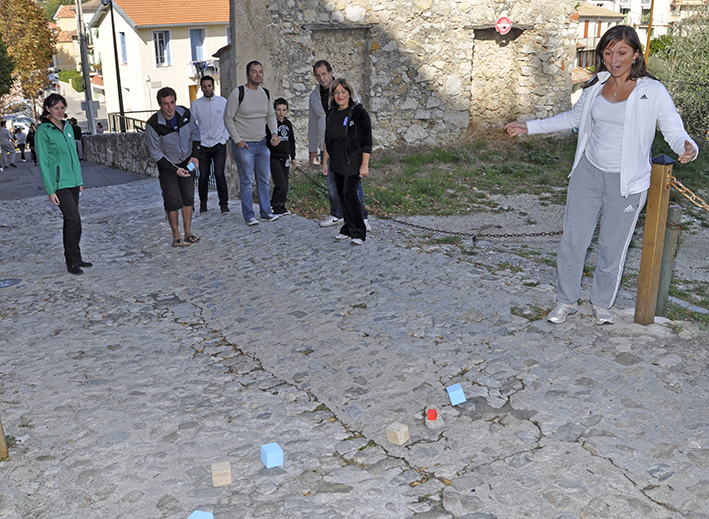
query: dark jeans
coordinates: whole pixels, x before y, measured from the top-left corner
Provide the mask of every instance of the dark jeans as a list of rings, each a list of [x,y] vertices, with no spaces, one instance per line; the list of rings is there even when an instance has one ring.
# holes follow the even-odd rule
[[[220,207],[224,208],[228,208],[228,189],[225,177],[225,166],[227,149],[225,144],[218,144],[212,147],[201,147],[199,160],[201,164],[199,168],[200,172],[198,189],[200,204],[203,208],[207,206],[209,178],[212,164],[214,164],[214,173],[219,200]]]
[[[331,216],[338,218],[343,218],[343,210],[334,179],[335,178],[328,175],[326,179],[329,200],[331,209],[330,212]],[[364,197],[362,185],[360,181],[360,186],[358,189],[358,195],[360,199],[361,210],[364,218],[368,218],[368,214],[364,205]],[[323,155],[321,153],[321,160],[323,159]]]
[[[361,188],[361,180],[359,176],[355,175],[344,176],[334,172],[330,172],[328,176],[333,174],[339,198],[341,202],[344,218],[344,225],[340,228],[340,233],[354,238],[359,238],[363,240],[366,238],[366,230],[361,202],[358,193]]]
[[[64,250],[67,267],[71,267],[81,261],[81,253],[79,245],[82,232],[81,220],[78,208],[79,203],[80,191],[79,187],[67,188],[57,190],[56,193],[60,203],[59,207],[63,215],[63,236]]]
[[[31,157],[35,165],[37,165],[37,157],[36,152],[34,147],[31,147],[30,149],[31,153]]]
[[[26,160],[25,155],[25,148],[26,144],[19,144],[18,147],[20,151],[20,157],[22,161],[24,161]]]
[[[273,180],[274,187],[271,199],[272,210],[274,214],[282,214],[286,212],[286,207],[287,195],[289,183],[289,167],[285,165],[289,160],[286,158],[276,158],[271,155],[270,162],[271,176]]]

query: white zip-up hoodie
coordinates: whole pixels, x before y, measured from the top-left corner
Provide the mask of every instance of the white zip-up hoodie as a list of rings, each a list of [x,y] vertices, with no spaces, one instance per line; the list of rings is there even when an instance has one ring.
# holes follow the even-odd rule
[[[697,145],[686,132],[682,121],[667,90],[659,81],[642,76],[628,98],[625,113],[621,154],[620,188],[622,197],[646,191],[650,187],[651,168],[651,148],[658,122],[661,133],[674,152],[679,155],[684,154],[684,141],[689,141],[698,153],[699,149]],[[599,81],[592,86],[584,89],[579,100],[570,111],[545,119],[527,121],[528,134],[548,133],[579,128],[578,144],[571,176],[585,151],[592,128],[590,111],[594,101],[601,92],[610,75],[608,71],[598,72]]]

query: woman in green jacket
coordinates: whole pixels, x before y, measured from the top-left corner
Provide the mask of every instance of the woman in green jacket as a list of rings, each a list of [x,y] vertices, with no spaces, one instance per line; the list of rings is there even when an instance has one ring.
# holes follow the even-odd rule
[[[82,267],[92,267],[91,263],[82,260],[79,244],[81,236],[81,220],[78,208],[79,198],[83,192],[83,183],[80,165],[75,143],[72,126],[64,123],[63,119],[66,108],[66,99],[58,94],[52,94],[44,100],[40,124],[36,132],[35,145],[43,182],[51,203],[59,207],[63,215],[63,234],[64,250],[68,272],[77,275],[83,274]]]

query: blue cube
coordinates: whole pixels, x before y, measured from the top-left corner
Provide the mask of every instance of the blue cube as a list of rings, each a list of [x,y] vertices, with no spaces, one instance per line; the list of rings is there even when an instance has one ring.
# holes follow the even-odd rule
[[[265,464],[266,468],[270,468],[283,465],[283,451],[277,443],[269,443],[261,446],[261,461]]]
[[[459,382],[446,388],[452,405],[454,406],[467,401],[460,383]]]

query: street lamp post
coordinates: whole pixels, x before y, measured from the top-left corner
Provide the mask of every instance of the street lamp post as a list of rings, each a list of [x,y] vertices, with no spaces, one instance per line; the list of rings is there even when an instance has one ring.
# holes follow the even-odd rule
[[[125,114],[124,109],[122,93],[121,78],[119,61],[114,17],[113,0],[101,0],[102,5],[108,5],[110,9],[114,54],[117,86],[118,90],[118,95],[120,119],[120,126],[121,132],[126,132],[124,115]]]

